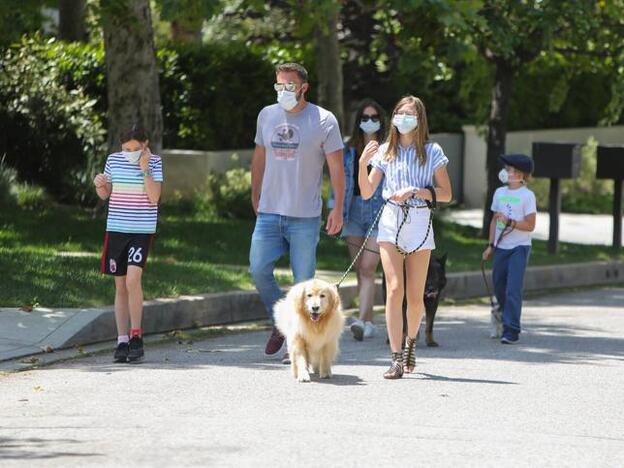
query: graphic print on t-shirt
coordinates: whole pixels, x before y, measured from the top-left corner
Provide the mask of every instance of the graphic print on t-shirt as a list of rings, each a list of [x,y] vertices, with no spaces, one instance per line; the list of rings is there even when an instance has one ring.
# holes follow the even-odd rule
[[[295,157],[300,144],[300,138],[299,127],[287,123],[279,125],[274,129],[270,143],[274,153],[275,158],[281,160],[294,160]]]
[[[499,197],[499,203],[504,207],[502,211],[508,219],[512,219],[512,205],[517,205],[521,203],[520,198],[515,196],[509,195],[503,195]],[[497,221],[497,227],[501,229],[505,228],[505,224],[498,220]]]

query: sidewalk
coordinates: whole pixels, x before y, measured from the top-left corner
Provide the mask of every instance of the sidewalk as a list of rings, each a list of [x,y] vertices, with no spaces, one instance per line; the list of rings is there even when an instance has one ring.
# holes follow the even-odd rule
[[[36,354],[106,341],[114,340],[116,336],[113,308],[109,306],[101,308],[81,309],[54,309],[40,308],[27,312],[14,308],[0,308],[0,361],[22,358]],[[234,291],[230,292],[159,299],[144,302],[143,328],[146,334],[161,333],[177,330],[268,319],[256,291]],[[529,291],[601,285],[618,285],[624,283],[624,261],[584,263],[552,266],[528,267],[525,281],[525,290]],[[443,297],[447,299],[463,299],[488,296],[479,270],[475,272],[449,273]],[[352,273],[339,289],[344,309],[353,307],[358,288]],[[339,280],[343,272],[319,271],[318,276],[333,283]],[[375,303],[379,305],[383,304],[381,279],[377,279]],[[279,272],[286,275],[286,269]]]
[[[585,244],[612,245],[613,229],[613,217],[609,215],[595,215],[583,214],[561,213],[559,220],[559,240],[563,242]],[[467,209],[463,210],[448,210],[444,212],[445,218],[459,224],[481,228],[483,212],[481,209]],[[540,240],[548,240],[549,226],[549,214],[545,212],[538,212],[536,226],[533,237]]]

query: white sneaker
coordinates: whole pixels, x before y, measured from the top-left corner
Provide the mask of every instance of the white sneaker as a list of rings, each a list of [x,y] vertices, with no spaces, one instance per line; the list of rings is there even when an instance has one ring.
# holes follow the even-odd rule
[[[354,339],[358,341],[362,341],[365,333],[364,324],[360,319],[356,320],[351,324],[350,329],[353,335]]]
[[[373,337],[376,333],[376,327],[373,322],[367,320],[364,324],[364,335],[363,333],[364,338],[369,338]]]

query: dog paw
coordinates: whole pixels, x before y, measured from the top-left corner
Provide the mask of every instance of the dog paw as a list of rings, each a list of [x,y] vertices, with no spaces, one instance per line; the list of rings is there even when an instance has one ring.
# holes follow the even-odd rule
[[[297,380],[299,382],[310,382],[310,376],[308,372],[306,371],[304,372],[302,372],[298,375]]]

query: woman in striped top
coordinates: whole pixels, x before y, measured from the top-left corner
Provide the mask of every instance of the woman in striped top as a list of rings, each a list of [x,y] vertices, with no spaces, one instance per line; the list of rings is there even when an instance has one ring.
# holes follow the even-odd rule
[[[157,224],[158,206],[163,178],[161,157],[151,154],[148,145],[148,137],[146,131],[135,126],[130,130],[122,133],[120,139],[122,151],[108,156],[103,173],[97,175],[94,180],[97,194],[103,200],[109,199],[107,223],[104,247],[101,263],[102,272],[114,276],[116,289],[114,310],[118,334],[118,341],[114,356],[115,362],[133,362],[142,359],[144,355],[141,324],[143,307],[142,275]],[[128,320],[132,326],[128,332]]]
[[[383,197],[387,202],[379,222],[379,232],[377,240],[380,248],[382,264],[387,281],[386,319],[393,363],[383,376],[388,379],[401,378],[404,372],[412,373],[415,366],[414,352],[415,339],[424,311],[424,290],[431,250],[435,248],[433,230],[428,228],[430,213],[425,201],[434,199],[427,187],[435,187],[436,200],[440,202],[450,202],[452,198],[451,186],[446,167],[448,160],[440,146],[430,141],[425,106],[419,98],[409,95],[398,102],[392,114],[392,123],[386,143],[380,146],[376,141],[369,142],[360,157],[359,186],[363,198],[370,198],[383,178]],[[408,329],[403,353],[401,352],[402,332],[402,306],[404,294],[407,294],[407,313]],[[373,168],[368,176],[366,169],[369,161]],[[407,278],[405,284],[403,276],[404,265]],[[404,292],[404,284],[410,285]],[[410,256],[404,254],[414,251]]]

